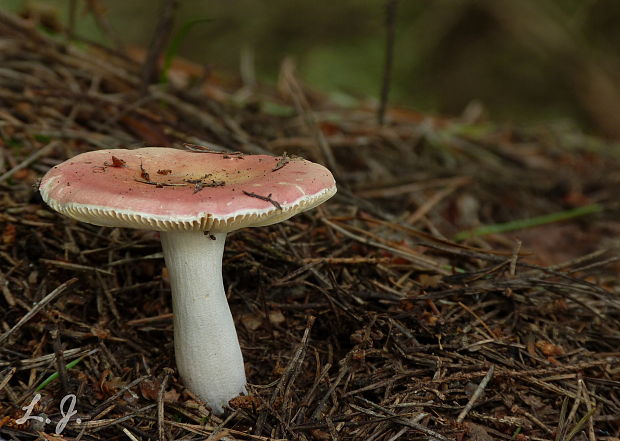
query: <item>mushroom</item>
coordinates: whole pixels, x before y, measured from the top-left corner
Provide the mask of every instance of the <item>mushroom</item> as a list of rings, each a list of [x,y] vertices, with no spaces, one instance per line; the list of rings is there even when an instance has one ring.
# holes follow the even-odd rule
[[[246,393],[246,381],[242,355],[222,281],[222,257],[227,233],[243,227],[265,226],[285,220],[298,213],[315,207],[335,194],[336,188],[332,174],[323,166],[298,158],[188,151],[161,147],[149,147],[132,150],[119,149],[94,151],[78,155],[50,169],[40,183],[40,192],[44,201],[55,210],[71,218],[99,226],[126,227],[159,231],[173,296],[175,354],[179,373],[188,388],[209,405],[216,414],[221,414],[230,399]]]

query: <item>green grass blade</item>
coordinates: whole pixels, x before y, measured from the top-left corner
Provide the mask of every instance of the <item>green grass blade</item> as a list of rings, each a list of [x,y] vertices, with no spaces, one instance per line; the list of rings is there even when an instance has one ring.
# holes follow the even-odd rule
[[[562,221],[596,213],[603,211],[604,207],[600,204],[593,204],[568,210],[530,218],[483,226],[472,230],[461,231],[454,236],[454,241],[461,241],[468,238],[508,232]]]
[[[160,80],[163,84],[167,82],[167,75],[173,60],[176,56],[182,43],[189,32],[195,25],[212,21],[212,19],[202,18],[191,20],[185,23],[173,38],[165,54],[161,73]]]
[[[35,390],[37,392],[43,389],[53,381],[59,377],[59,372],[55,372],[49,376],[44,380],[41,383]],[[70,369],[74,367],[82,361],[86,356],[91,354],[86,354],[66,364],[66,370]]]

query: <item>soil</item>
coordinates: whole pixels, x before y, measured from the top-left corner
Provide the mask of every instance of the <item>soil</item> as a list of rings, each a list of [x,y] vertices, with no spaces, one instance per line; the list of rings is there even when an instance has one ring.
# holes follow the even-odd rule
[[[43,33],[36,23],[0,13],[0,439],[13,440],[397,440],[617,440],[620,436],[620,302],[617,193],[620,188],[620,158],[612,145],[564,127],[519,128],[496,127],[485,121],[431,117],[405,109],[390,109],[384,125],[377,125],[376,105],[343,108],[297,81],[292,64],[284,62],[277,90],[207,75],[197,78],[174,64],[166,84],[145,84],[141,63],[122,54],[62,33]],[[224,416],[216,416],[183,385],[175,369],[170,289],[157,232],[99,227],[71,220],[46,207],[37,190],[38,179],[53,166],[81,152],[105,148],[133,148],[147,145],[187,148],[200,144],[215,150],[302,156],[330,167],[338,183],[338,195],[320,207],[273,226],[238,231],[230,235],[224,257],[224,277],[245,360],[249,395],[233,399]],[[481,225],[501,225],[514,220],[530,220],[510,232],[479,234]],[[541,222],[537,217],[559,212],[559,220]],[[461,232],[472,232],[465,240],[453,240]]]

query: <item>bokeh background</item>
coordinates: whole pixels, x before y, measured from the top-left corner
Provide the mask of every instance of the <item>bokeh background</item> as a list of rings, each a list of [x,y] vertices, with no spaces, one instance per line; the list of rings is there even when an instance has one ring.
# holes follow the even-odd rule
[[[620,139],[620,0],[400,0],[397,7],[396,38],[391,103],[435,115],[459,115],[473,107],[495,122],[522,124],[566,124],[612,139]],[[340,103],[355,105],[361,100],[377,100],[380,92],[385,52],[385,0],[180,0],[175,23],[176,32],[194,20],[202,20],[190,29],[177,52],[182,56],[231,76],[239,75],[241,58],[253,64],[259,82],[275,83],[283,59],[290,56],[296,63],[298,73],[307,85],[322,91]],[[76,30],[78,34],[111,46],[147,47],[160,14],[161,2],[156,0],[73,0],[77,8]],[[1,0],[0,8],[45,16],[50,26],[67,22],[70,0]]]

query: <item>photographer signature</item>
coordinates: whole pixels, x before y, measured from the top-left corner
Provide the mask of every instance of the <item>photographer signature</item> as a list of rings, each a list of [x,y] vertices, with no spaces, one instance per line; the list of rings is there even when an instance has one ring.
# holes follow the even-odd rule
[[[76,414],[75,407],[77,400],[75,394],[68,394],[62,398],[59,406],[62,417],[55,426],[55,434],[60,435],[65,428],[70,419]],[[35,406],[41,398],[41,394],[36,394],[28,406],[21,408],[26,412],[24,416],[16,420],[17,424],[23,424],[29,420],[35,420],[47,424],[51,424],[52,422],[49,418],[45,418],[40,416],[31,415]],[[81,419],[78,418],[75,420],[77,424],[81,424]],[[64,409],[67,402],[69,402],[68,409]]]

